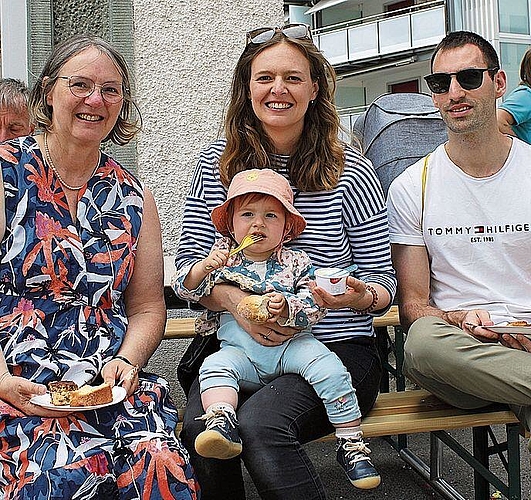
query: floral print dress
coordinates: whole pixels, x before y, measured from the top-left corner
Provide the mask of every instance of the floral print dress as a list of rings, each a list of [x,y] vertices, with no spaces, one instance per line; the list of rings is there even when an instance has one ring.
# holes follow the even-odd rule
[[[137,241],[142,221],[143,188],[135,177],[103,153],[95,173],[78,195],[77,220],[72,219],[61,185],[44,162],[35,138],[25,137],[0,145],[0,157],[5,194],[6,230],[0,244],[0,344],[11,373],[42,384],[55,380],[72,380],[80,384],[95,382],[103,366],[119,349],[128,328],[123,294],[133,273]],[[139,389],[124,402],[96,410],[67,414],[61,418],[45,418],[26,415],[0,399],[0,491],[5,499],[87,499],[91,498],[150,499],[198,499],[199,491],[186,451],[173,433],[178,420],[176,409],[169,397],[166,381],[152,374],[141,373]]]

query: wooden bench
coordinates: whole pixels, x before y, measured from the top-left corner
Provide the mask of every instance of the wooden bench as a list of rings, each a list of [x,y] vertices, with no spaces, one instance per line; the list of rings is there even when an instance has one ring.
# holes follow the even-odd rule
[[[405,381],[402,372],[404,333],[400,326],[397,307],[393,306],[385,316],[375,318],[374,323],[381,346],[383,342],[386,348],[380,350],[384,357],[383,362],[391,376],[395,377],[397,392],[382,392],[370,413],[363,419],[362,428],[366,437],[385,437],[399,454],[401,458],[417,472],[443,497],[452,500],[466,500],[463,496],[450,485],[442,475],[443,445],[449,448],[466,462],[474,471],[475,500],[490,500],[490,484],[510,500],[521,500],[520,459],[519,437],[521,429],[518,421],[513,412],[503,405],[496,405],[480,410],[463,410],[447,405],[425,390],[405,390]],[[194,317],[168,319],[164,339],[191,339],[194,335]],[[422,461],[408,446],[407,434],[430,433],[430,457],[429,464]],[[472,453],[452,436],[449,430],[472,428]],[[489,468],[489,458],[494,455],[499,456],[507,473],[507,479],[498,478]],[[168,308],[188,306],[175,297],[171,288],[166,287],[166,299]],[[494,425],[504,425],[506,440],[499,443],[491,428]],[[389,363],[387,346],[391,346],[396,356],[396,364]],[[333,433],[322,440],[335,439]],[[391,327],[394,339],[388,333]],[[184,409],[179,409],[181,417]]]

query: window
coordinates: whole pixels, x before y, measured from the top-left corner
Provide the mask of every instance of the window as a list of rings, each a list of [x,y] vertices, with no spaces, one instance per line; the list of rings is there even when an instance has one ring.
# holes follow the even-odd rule
[[[502,43],[500,45],[500,59],[501,65],[507,74],[507,90],[506,95],[518,85],[520,81],[519,71],[521,60],[529,45],[522,43]]]
[[[399,83],[389,84],[388,89],[390,93],[419,93],[419,83],[418,79],[413,79],[415,80],[411,80]]]
[[[384,5],[384,8],[385,12],[391,12],[411,7],[415,4],[413,0],[403,0],[401,1],[396,2],[386,5]]]
[[[529,5],[528,0],[498,0],[499,24],[499,28],[501,33],[524,34],[530,34],[529,21]]]

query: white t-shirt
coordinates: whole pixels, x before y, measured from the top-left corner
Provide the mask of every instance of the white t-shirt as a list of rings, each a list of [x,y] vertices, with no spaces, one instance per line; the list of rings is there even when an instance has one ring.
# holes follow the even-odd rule
[[[449,159],[442,144],[429,156],[428,173],[425,194],[424,218],[421,230],[422,160],[409,167],[393,181],[388,194],[388,208],[391,243],[427,247],[431,268],[431,305],[443,310],[451,310],[481,308],[489,311],[495,323],[520,319],[531,321],[531,147],[518,139],[514,139],[506,164],[495,175],[485,178],[474,178],[466,174]]]

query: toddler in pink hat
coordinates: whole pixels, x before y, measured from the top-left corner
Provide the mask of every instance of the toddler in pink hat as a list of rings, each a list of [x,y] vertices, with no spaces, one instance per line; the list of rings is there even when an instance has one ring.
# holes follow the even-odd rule
[[[311,334],[311,327],[327,313],[315,303],[309,287],[312,264],[306,253],[293,247],[287,248],[284,243],[297,237],[305,229],[306,221],[293,204],[293,193],[287,179],[270,169],[251,169],[236,174],[229,187],[226,201],[212,210],[211,218],[217,230],[222,236],[214,245],[208,256],[179,271],[174,280],[174,288],[181,298],[196,302],[208,295],[216,284],[230,283],[252,293],[238,305],[238,318],[228,312],[207,311],[196,322],[196,333],[203,335],[216,334],[221,342],[221,349],[205,359],[199,373],[201,397],[205,414],[197,417],[205,421],[206,429],[195,440],[196,451],[202,456],[228,460],[242,452],[242,443],[239,437],[236,413],[239,391],[254,391],[281,374],[296,373],[305,378],[323,400],[330,422],[335,426],[338,438],[353,437],[359,445],[357,452],[368,454],[369,450],[361,438],[360,411],[350,375],[337,356]],[[245,321],[262,322],[272,327],[257,341],[238,324]],[[260,237],[259,241],[230,257],[229,252],[248,234]],[[376,473],[358,483],[359,488],[373,488],[381,480]],[[290,337],[278,334],[274,328],[275,324],[292,327],[298,332]]]

